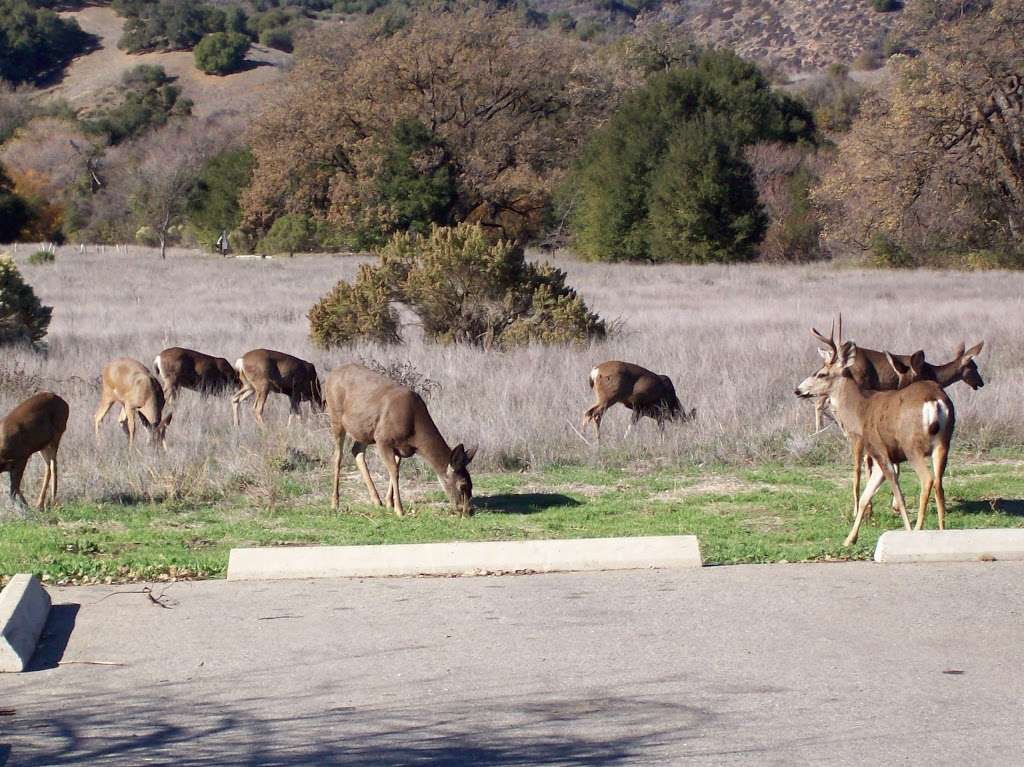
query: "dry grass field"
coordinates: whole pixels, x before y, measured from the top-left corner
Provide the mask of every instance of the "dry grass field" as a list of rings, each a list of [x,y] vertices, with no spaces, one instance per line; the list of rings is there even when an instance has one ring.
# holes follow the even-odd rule
[[[842,310],[848,337],[865,345],[908,352],[923,346],[933,361],[946,362],[958,342],[986,341],[978,363],[987,385],[977,393],[960,383],[949,390],[958,411],[950,480],[983,463],[975,486],[955,485],[950,497],[1008,499],[1010,520],[1022,512],[1019,459],[1024,436],[1023,274],[1001,272],[972,273],[867,271],[824,265],[805,267],[599,265],[555,258],[594,309],[620,327],[610,340],[588,348],[532,348],[505,353],[426,345],[409,326],[406,346],[319,350],[310,346],[306,311],[337,279],[353,277],[360,258],[335,256],[226,260],[179,250],[162,262],[151,249],[60,248],[54,265],[28,266],[30,246],[21,245],[14,258],[43,301],[55,307],[46,354],[6,350],[0,361],[0,412],[42,387],[61,393],[71,404],[71,420],[61,450],[61,500],[65,506],[46,516],[47,542],[26,538],[0,573],[58,547],[91,568],[96,550],[116,561],[140,535],[121,514],[141,514],[147,530],[163,535],[172,527],[215,525],[217,530],[176,531],[198,548],[216,540],[380,541],[425,538],[704,531],[713,536],[726,520],[745,536],[741,547],[723,543],[717,561],[818,557],[839,551],[847,493],[845,441],[835,427],[812,436],[812,406],[792,395],[795,385],[819,364],[810,325],[826,330],[834,313]],[[328,508],[330,439],[324,415],[287,425],[287,399],[271,395],[265,429],[258,428],[246,407],[241,430],[232,428],[228,398],[204,400],[185,390],[168,431],[167,453],[141,442],[142,451],[131,456],[112,410],[96,442],[92,429],[100,369],[107,360],[126,354],[151,365],[156,353],[176,344],[235,359],[251,348],[273,347],[312,360],[322,375],[343,362],[361,359],[407,364],[438,385],[427,403],[448,441],[481,446],[473,468],[484,513],[455,531],[435,481],[418,459],[404,464],[405,497],[434,521],[395,521],[369,508],[351,460],[342,492],[350,515],[331,517]],[[587,374],[596,361],[627,359],[672,376],[684,407],[697,407],[697,422],[668,427],[663,434],[648,420],[623,438],[629,414],[619,406],[605,417],[601,449],[587,445],[573,429],[592,400]],[[32,462],[26,488],[35,493],[43,462]],[[93,535],[123,538],[117,546],[85,541]],[[981,523],[953,512],[954,527]],[[770,532],[782,548],[764,548]],[[287,520],[274,514],[284,507],[296,514]],[[381,477],[379,461],[370,455],[371,470]],[[1003,475],[991,476],[991,465],[1002,463]],[[232,531],[230,521],[256,525]],[[218,564],[193,566],[216,573]],[[877,525],[894,527],[883,514]]]

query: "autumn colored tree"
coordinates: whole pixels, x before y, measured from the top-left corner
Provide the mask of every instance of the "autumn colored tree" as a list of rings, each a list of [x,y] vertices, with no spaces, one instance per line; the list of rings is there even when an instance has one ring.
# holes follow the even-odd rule
[[[295,67],[280,98],[259,119],[250,136],[256,163],[253,184],[243,201],[246,224],[263,232],[282,214],[299,213],[327,220],[353,233],[375,224],[385,233],[409,226],[411,211],[415,220],[446,218],[475,221],[510,237],[527,237],[542,226],[552,191],[580,143],[613,102],[610,83],[592,63],[582,44],[558,33],[532,29],[514,11],[482,7],[468,9],[455,7],[412,10],[407,23],[393,31],[366,24],[331,25],[313,33],[297,51]],[[392,182],[409,178],[408,168],[421,169],[432,179],[429,189],[387,182],[380,173],[390,173]],[[425,130],[419,137],[397,137],[407,145],[396,152],[396,125],[413,120]],[[449,210],[440,211],[449,180],[455,183]]]
[[[907,8],[919,56],[894,56],[895,81],[891,89],[867,99],[849,133],[839,139],[837,161],[814,196],[826,214],[826,232],[834,246],[865,250],[883,240],[921,259],[972,249],[987,249],[1018,254],[1024,231],[1024,16],[1024,6],[1014,0],[962,2],[931,0]]]

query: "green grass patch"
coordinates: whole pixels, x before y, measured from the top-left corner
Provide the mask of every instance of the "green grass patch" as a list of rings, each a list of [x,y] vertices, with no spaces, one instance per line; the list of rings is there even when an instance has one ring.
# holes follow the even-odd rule
[[[765,465],[745,470],[732,467],[673,469],[599,468],[564,465],[537,472],[485,474],[475,477],[476,515],[465,519],[452,515],[436,482],[410,478],[402,487],[410,514],[405,519],[364,503],[365,493],[356,476],[347,478],[344,497],[349,503],[336,513],[327,507],[327,478],[317,479],[314,487],[284,476],[271,501],[252,499],[242,494],[212,503],[167,502],[71,503],[24,520],[11,520],[0,525],[0,576],[32,571],[54,583],[224,576],[231,547],[304,544],[381,544],[459,540],[500,540],[686,534],[698,535],[707,564],[869,558],[880,533],[900,526],[885,488],[876,495],[874,517],[863,525],[859,542],[848,550],[840,544],[850,528],[851,495],[848,465]],[[946,479],[949,528],[1024,526],[1024,462],[1017,457],[958,464]],[[902,484],[914,518],[918,488],[913,472],[904,472]],[[934,504],[930,506],[927,527],[936,527]]]

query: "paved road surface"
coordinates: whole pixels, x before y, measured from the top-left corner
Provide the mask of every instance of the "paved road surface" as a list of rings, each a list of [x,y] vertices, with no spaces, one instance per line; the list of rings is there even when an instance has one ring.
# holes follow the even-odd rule
[[[178,602],[171,610],[156,606],[133,586],[54,589],[55,609],[32,673],[0,676],[0,707],[16,711],[0,717],[0,765],[102,764],[249,765],[505,765],[752,764],[1014,765],[1024,763],[1024,563],[893,566],[860,564],[718,567],[698,571],[571,574],[501,578],[175,583],[165,594]]]

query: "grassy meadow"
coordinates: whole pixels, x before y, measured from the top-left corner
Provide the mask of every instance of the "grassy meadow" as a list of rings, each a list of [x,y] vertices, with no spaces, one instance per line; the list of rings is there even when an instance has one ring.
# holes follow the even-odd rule
[[[426,345],[410,323],[404,346],[319,350],[309,345],[306,311],[337,279],[353,277],[360,258],[333,256],[225,260],[179,250],[160,262],[153,250],[62,247],[54,264],[33,266],[24,261],[34,248],[21,245],[14,258],[43,301],[55,307],[46,354],[5,350],[0,362],[0,412],[41,388],[56,391],[71,404],[71,419],[60,452],[59,506],[21,519],[4,496],[0,501],[0,576],[30,570],[57,580],[120,579],[222,575],[230,546],[278,543],[376,543],[438,540],[696,533],[709,563],[867,557],[880,530],[896,527],[884,489],[856,547],[841,549],[851,503],[845,440],[835,427],[813,436],[813,407],[792,395],[795,385],[819,364],[810,325],[826,330],[834,313],[842,310],[848,337],[867,346],[907,352],[923,347],[932,362],[947,362],[958,342],[986,341],[978,363],[987,386],[976,392],[959,383],[948,390],[957,408],[957,430],[947,478],[950,526],[1017,525],[1024,516],[1024,336],[1024,275],[1010,272],[866,271],[835,266],[649,266],[583,263],[558,253],[554,258],[591,306],[618,328],[606,342],[583,349],[535,347],[507,353]],[[96,441],[92,429],[100,369],[107,360],[127,354],[150,365],[159,351],[176,344],[235,359],[251,348],[275,348],[314,361],[321,375],[345,361],[366,360],[407,367],[432,383],[428,406],[447,440],[481,446],[473,468],[477,513],[471,520],[450,516],[436,481],[418,459],[403,464],[403,493],[414,514],[402,520],[369,506],[352,460],[347,461],[341,512],[329,511],[330,438],[324,415],[287,425],[287,399],[271,396],[262,430],[244,408],[242,429],[232,428],[228,398],[205,400],[186,390],[178,401],[165,453],[142,442],[142,452],[130,456],[112,410]],[[582,412],[593,402],[587,383],[590,367],[606,359],[627,359],[672,376],[684,407],[697,407],[697,421],[660,431],[646,420],[624,438],[628,412],[616,407],[605,417],[601,447],[576,432]],[[35,495],[43,461],[34,459],[25,478],[26,496]],[[909,498],[917,493],[912,471],[903,480]],[[371,454],[370,467],[384,489],[380,463]]]

